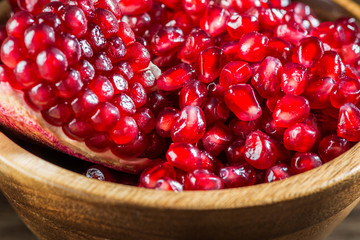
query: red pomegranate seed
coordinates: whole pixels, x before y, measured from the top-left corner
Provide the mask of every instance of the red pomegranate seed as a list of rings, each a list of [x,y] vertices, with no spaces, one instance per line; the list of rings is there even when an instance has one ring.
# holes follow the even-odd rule
[[[22,38],[24,35],[25,30],[29,27],[34,23],[34,18],[32,14],[27,11],[20,11],[16,13],[7,21],[6,25],[6,29],[8,36],[12,36],[18,38]]]
[[[243,163],[238,163],[227,167],[221,168],[219,172],[219,176],[222,180],[226,188],[232,188],[248,186],[254,185],[256,180],[256,175],[255,171],[251,165],[250,165],[246,162],[241,162]]]
[[[65,27],[68,33],[75,35],[78,38],[82,37],[86,33],[88,29],[87,24],[87,19],[82,9],[76,6],[66,6],[63,13],[62,18]]]
[[[83,39],[84,40],[80,40],[79,42],[81,50],[81,55],[83,58],[90,59],[93,57],[94,53],[92,48],[90,44],[87,40]]]
[[[91,89],[87,88],[80,94],[71,103],[71,108],[76,118],[85,118],[87,117],[95,111],[97,107],[99,102],[98,98],[94,92]]]
[[[144,105],[145,105],[147,97],[146,92],[142,85],[140,83],[136,82],[132,82],[129,86],[129,95],[130,97],[133,101],[136,107],[137,108],[141,107]]]
[[[53,29],[49,26],[45,24],[34,24],[25,31],[24,36],[24,41],[27,52],[31,55],[36,55],[36,54],[50,46],[54,45],[55,41],[55,33]]]
[[[26,89],[32,87],[41,82],[41,79],[36,69],[36,65],[33,61],[26,59],[28,60],[23,60],[19,62],[16,66],[13,71],[14,75],[14,83],[16,83],[18,89]]]
[[[261,118],[259,118],[253,121],[243,121],[236,118],[229,123],[229,127],[234,135],[240,138],[245,140],[247,136],[247,135],[256,130],[260,129],[260,123]]]
[[[245,150],[244,154],[245,156],[245,160],[256,169],[267,169],[274,165],[277,159],[277,149],[274,141],[267,135],[261,131],[257,130],[249,134],[246,139],[245,144]]]
[[[134,140],[135,140],[138,135],[139,131],[136,121],[131,117],[127,116],[124,116],[119,119],[116,124],[109,132],[109,137],[117,144],[127,144]]]
[[[160,77],[157,80],[157,84],[159,89],[163,90],[168,91],[176,90],[180,88],[187,82],[191,80],[196,79],[196,75],[195,71],[190,64],[181,63],[169,69],[162,73]]]
[[[359,59],[360,50],[360,46],[359,43],[355,43],[351,44],[345,45],[339,50],[340,57],[341,56],[344,63],[347,64],[352,64],[350,65],[356,64]]]
[[[209,84],[208,83],[207,88],[209,95],[210,96],[216,97],[223,98],[224,94],[226,90],[225,88],[218,83],[217,82],[213,82]]]
[[[217,123],[208,130],[207,130],[202,139],[203,148],[212,155],[214,156],[218,156],[221,152],[227,148],[231,142],[232,138],[232,134],[227,126],[221,123]]]
[[[267,54],[270,56],[272,56],[281,60],[283,64],[284,63],[290,61],[292,56],[293,51],[293,47],[291,43],[284,39],[275,37],[269,40],[268,46],[268,50]]]
[[[208,98],[203,108],[204,113],[206,122],[209,125],[217,121],[221,122],[225,122],[228,119],[229,115],[229,110],[225,103],[221,98],[212,96]]]
[[[274,33],[275,37],[281,38],[286,40],[290,42],[295,45],[297,45],[301,39],[303,39],[308,33],[306,29],[302,26],[299,24],[295,22],[286,22],[288,23],[281,24],[275,29]]]
[[[117,20],[117,19],[114,14],[110,11],[106,9],[100,8],[96,8],[94,18],[92,19],[93,23],[97,24],[99,26],[103,33],[106,38],[108,38],[114,36],[119,30],[119,26]]]
[[[47,110],[41,112],[44,119],[51,124],[57,126],[59,126],[63,125],[69,121],[72,115],[69,105],[67,103],[59,102],[59,103],[53,106]]]
[[[301,173],[318,167],[322,165],[323,163],[319,156],[315,153],[311,153],[307,152],[309,153],[295,153],[291,160],[291,168],[297,173]]]
[[[345,77],[338,80],[333,87],[332,90],[330,94],[330,101],[333,107],[338,108],[340,108],[343,104],[348,103],[352,103],[356,105],[360,100],[360,82],[359,80],[347,77]]]
[[[199,149],[190,144],[186,143],[182,143],[180,142],[178,143],[172,143],[169,148],[166,154],[166,159],[175,167],[187,172],[191,172],[202,167],[201,153],[200,153]]]
[[[142,44],[136,42],[127,46],[127,52],[125,56],[126,61],[127,60],[131,67],[135,72],[145,69],[149,65],[150,61],[150,55],[148,51]]]
[[[130,142],[129,143],[120,145],[121,144],[115,144],[111,146],[111,149],[112,153],[121,158],[133,158],[138,157],[143,154],[149,145],[149,140],[148,136],[143,134],[142,134],[140,130],[138,134],[135,138],[135,139]]]
[[[66,76],[55,84],[55,90],[58,96],[64,99],[68,99],[72,98],[76,96],[76,94],[80,92],[84,84],[83,84],[80,73],[77,70],[71,69],[66,73]]]
[[[319,144],[318,153],[321,158],[324,162],[328,162],[339,156],[350,148],[350,146],[349,142],[345,139],[336,135],[330,135],[324,138],[323,138]]]
[[[116,178],[114,174],[107,168],[101,165],[93,165],[86,170],[84,174],[86,177],[102,181],[112,182],[116,182]]]
[[[54,2],[50,2],[48,3],[44,6],[42,11],[44,12],[48,12],[56,14],[58,16],[59,16],[64,12],[65,6],[62,2],[58,1]]]
[[[80,7],[83,11],[85,15],[86,16],[90,19],[92,19],[94,16],[95,8],[93,2],[90,0],[70,0],[66,3],[69,5],[74,5]]]
[[[29,89],[25,92],[25,97],[28,102],[34,107],[39,110],[44,110],[48,109],[56,103],[57,98],[51,86],[45,83],[41,83]]]
[[[143,36],[150,27],[151,29],[151,18],[149,14],[147,13],[142,13],[144,14],[134,15],[124,15],[121,20],[122,21],[128,23],[135,35],[139,36]],[[156,33],[155,31],[154,34]]]
[[[321,58],[324,53],[324,48],[322,43],[318,38],[314,37],[307,37],[309,38],[305,38],[300,41],[298,46],[294,49],[294,52],[292,58],[293,62],[301,64],[306,67],[311,67]]]
[[[291,126],[297,123],[301,123],[303,121],[309,116],[310,110],[310,106],[308,100],[304,97],[287,94],[278,102],[273,113],[273,118],[278,126],[286,128]]]
[[[221,71],[219,81],[220,85],[224,87],[224,88],[228,88],[233,85],[235,85],[241,83],[246,83],[252,75],[252,71],[248,63],[243,61],[231,61],[225,65]]]
[[[241,36],[246,33],[259,30],[259,24],[258,19],[254,16],[243,14],[239,14],[235,12],[231,15],[231,16],[227,22],[227,31],[232,38],[236,39],[240,39]]]
[[[316,73],[319,77],[330,77],[336,81],[338,80],[340,76],[342,76],[345,71],[345,67],[340,56],[335,52],[333,51],[325,51],[324,54],[315,65],[315,69]]]
[[[86,121],[77,119],[72,119],[70,122],[65,125],[62,126],[62,128],[65,134],[70,138],[75,140],[82,141],[89,137],[93,134],[93,130],[89,124]]]
[[[110,71],[114,68],[113,67],[111,60],[106,54],[105,52],[101,52],[97,54],[96,54],[94,58],[94,65],[95,69],[99,71],[100,72],[105,72]]]
[[[101,103],[98,108],[95,112],[90,118],[89,121],[90,125],[97,131],[101,132],[105,132],[109,130],[115,126],[116,125],[120,118],[120,113],[118,109],[113,104],[106,102],[105,103]]]
[[[337,19],[336,22],[341,25],[344,30],[345,34],[345,40],[344,44],[348,44],[352,43],[356,41],[357,35],[360,31],[360,29],[357,23],[356,24],[356,19],[352,17],[344,17]]]
[[[282,69],[282,64],[280,60],[274,57],[268,56],[262,62],[259,67],[255,72],[251,81],[252,84],[257,91],[262,97],[266,98],[270,98],[275,96],[279,93],[280,89],[280,85]]]
[[[198,77],[200,81],[207,84],[213,81],[217,78],[219,77],[221,69],[225,65],[226,57],[223,52],[221,48],[214,46],[206,48],[204,51],[203,50],[200,54],[197,62],[199,71]]]
[[[196,106],[185,106],[180,112],[178,116],[175,120],[173,126],[171,130],[171,137],[174,142],[178,142],[195,143],[201,139],[204,135],[206,127],[205,117],[203,112],[201,108]]]
[[[211,155],[211,154],[206,151],[202,150],[201,153],[202,166],[201,169],[205,169],[213,173],[218,174],[220,168],[224,167],[223,166],[222,162],[217,159]]]
[[[225,9],[218,7],[214,5],[208,5],[205,11],[200,20],[200,28],[212,35],[214,37],[226,31],[226,23],[230,16],[229,12]]]
[[[104,76],[98,75],[88,86],[96,95],[99,101],[102,102],[110,101],[113,98],[115,90],[114,89],[112,84],[108,78]]]
[[[178,182],[170,178],[164,177],[164,178],[157,181],[155,185],[154,189],[159,190],[171,191],[175,192],[179,192],[183,191],[183,185]]]
[[[171,130],[179,114],[179,112],[177,109],[173,108],[166,107],[157,115],[156,122],[156,132],[162,137],[166,138],[170,138],[171,136]]]
[[[310,150],[314,146],[316,139],[316,132],[315,128],[309,125],[301,123],[297,123],[285,130],[284,135],[284,145],[286,149],[295,151],[300,152],[306,152]]]
[[[286,179],[296,174],[294,172],[288,165],[283,163],[280,163],[273,166],[266,170],[265,177],[265,182],[268,183],[281,180]]]
[[[183,0],[182,2],[184,10],[191,16],[198,16],[202,14],[206,9],[209,3],[209,0]]]
[[[319,26],[313,29],[312,30],[310,34],[313,36],[317,37],[324,43],[335,49],[341,48],[341,47],[344,43],[346,41],[345,36],[345,32],[343,28],[340,24],[329,22],[321,22]]]
[[[184,186],[184,190],[217,190],[222,189],[224,188],[224,184],[220,178],[214,174],[204,169],[199,169],[187,174],[185,177]]]
[[[167,162],[161,162],[161,163],[154,166],[152,166],[146,169],[141,173],[140,178],[140,183],[143,187],[150,188],[154,188],[156,185],[157,181],[166,177],[173,179],[175,179],[176,175],[174,167],[169,163]]]
[[[37,66],[40,76],[44,79],[50,82],[54,82],[58,80],[66,70],[68,66],[68,63],[65,55],[59,49],[52,47],[50,47],[39,53],[36,59]]]
[[[248,32],[250,33],[246,33],[240,38],[239,43],[239,57],[244,60],[248,62],[258,62],[264,59],[266,55],[268,46],[269,38],[262,34],[257,32]]]
[[[234,141],[233,141],[230,146],[225,149],[226,157],[227,161],[232,164],[237,163],[244,162],[245,160],[245,154],[244,156],[245,148],[245,140],[243,139],[238,139]]]
[[[178,50],[182,45],[185,40],[183,32],[180,28],[176,27],[172,27],[168,26],[170,27],[163,27],[152,37],[150,46],[153,54],[154,54],[158,56],[166,56]]]
[[[266,110],[261,119],[261,126],[264,131],[270,136],[276,139],[281,140],[283,139],[285,128],[281,127],[278,126],[272,116],[271,112],[267,111]]]
[[[126,53],[126,47],[123,41],[120,37],[116,36],[107,40],[107,47],[106,51],[107,55],[111,60],[113,63],[121,61],[124,57]]]
[[[124,61],[122,61],[115,64],[114,65],[113,72],[122,75],[128,82],[134,75],[134,74],[133,70],[128,62]]]
[[[95,133],[89,137],[85,139],[85,143],[88,148],[95,152],[104,152],[108,150],[110,145],[111,145],[111,142],[108,137],[107,134],[101,133]]]
[[[207,98],[207,90],[205,85],[199,81],[194,80],[188,83],[183,87],[179,93],[179,104],[180,108],[184,108],[186,106],[196,106],[203,107]]]
[[[135,34],[128,23],[124,22],[119,22],[119,28],[118,35],[124,42],[126,46],[127,46],[135,42]]]
[[[144,133],[147,134],[151,132],[155,127],[155,118],[153,114],[149,108],[140,108],[133,116],[137,124],[139,129]]]
[[[281,82],[281,88],[285,93],[290,94],[298,95],[302,94],[307,86],[309,79],[308,81],[308,76],[307,69],[303,66],[299,64],[295,63],[288,63],[283,66],[283,68]]]
[[[13,69],[18,63],[26,57],[26,55],[24,52],[24,47],[19,39],[14,37],[9,37],[4,40],[4,41],[1,47],[1,61],[8,67]]]
[[[344,138],[348,141],[356,142],[360,141],[360,109],[355,106],[355,105],[351,103],[347,103],[340,107],[340,108],[338,124],[337,128],[337,132],[338,136]]]
[[[81,46],[79,42],[74,36],[69,34],[63,33],[64,34],[60,34],[56,37],[56,41],[55,46],[64,53],[67,59],[69,65],[75,64],[79,62],[81,57]]]
[[[186,38],[184,43],[182,47],[179,51],[178,54],[178,58],[183,61],[182,62],[190,64],[196,62],[197,58],[201,51],[202,51],[213,44],[213,42],[212,38],[210,34],[201,29],[196,28],[192,30],[192,31]]]
[[[147,94],[147,98],[148,96],[146,107],[147,105],[156,117],[160,111],[167,105],[167,100],[162,92],[155,91]]]
[[[134,102],[128,95],[124,93],[119,93],[121,94],[116,95],[112,101],[115,106],[119,109],[121,115],[131,115],[135,114],[136,110],[136,107]]]
[[[153,131],[147,135],[148,139],[148,144],[142,154],[139,155],[139,157],[143,157],[151,159],[157,158],[165,155],[166,150],[167,150],[169,145],[167,139],[164,138],[159,136],[156,132]]]
[[[330,95],[335,84],[335,82],[332,78],[328,77],[324,77],[326,78],[316,78],[310,79],[310,80],[303,94],[303,96],[309,101],[311,109],[323,109],[329,106],[330,104]]]
[[[172,20],[166,23],[166,26],[172,26],[179,27],[183,32],[185,37],[186,36],[191,32],[191,31],[194,27],[194,24],[192,18],[184,11],[177,11],[171,18]],[[163,0],[165,1],[167,0]]]
[[[121,0],[123,1],[119,1],[119,6],[123,14],[135,15],[144,13],[149,11],[150,10],[153,3],[153,1],[151,0],[135,0],[137,1],[131,0]]]
[[[248,84],[238,84],[230,87],[228,91],[225,93],[224,100],[228,108],[241,120],[245,121],[249,121],[254,120],[260,117],[262,113],[262,110],[256,98],[253,88]]]

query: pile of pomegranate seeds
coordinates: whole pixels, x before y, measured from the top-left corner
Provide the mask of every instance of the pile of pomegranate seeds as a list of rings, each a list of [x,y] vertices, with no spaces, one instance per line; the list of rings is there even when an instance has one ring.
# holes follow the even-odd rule
[[[41,114],[49,124],[60,127],[69,138],[84,142],[94,152],[110,151],[121,158],[140,157],[155,159],[138,176],[124,177],[124,173],[110,171],[102,166],[91,166],[84,175],[96,179],[140,186],[146,188],[175,191],[190,190],[212,190],[248,186],[261,183],[277,181],[313,169],[339,156],[360,140],[360,30],[354,18],[342,18],[334,22],[320,22],[307,5],[287,0],[181,0],[98,0],[71,0],[59,2],[34,1],[17,1],[13,6],[14,13],[5,28],[0,28],[1,56],[0,77],[14,88],[23,91],[26,102]],[[160,77],[149,66],[150,61],[162,70]]]

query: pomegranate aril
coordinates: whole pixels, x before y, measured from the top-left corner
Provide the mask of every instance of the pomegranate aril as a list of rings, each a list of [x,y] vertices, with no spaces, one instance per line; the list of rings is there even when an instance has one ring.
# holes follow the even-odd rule
[[[116,74],[112,74],[114,75],[109,76],[109,80],[113,86],[114,90],[114,94],[116,95],[120,93],[124,93],[128,91],[129,88],[128,83],[122,75],[114,73]]]
[[[209,126],[213,123],[217,121],[221,122],[225,122],[228,119],[230,111],[229,110],[222,98],[212,96],[207,99],[207,100],[203,108],[204,113],[206,122]]]
[[[239,57],[244,60],[248,62],[258,62],[264,59],[266,55],[268,46],[269,38],[266,36],[260,33],[256,32],[248,32],[250,33],[246,33],[240,38],[239,43]]]
[[[316,140],[316,130],[312,126],[305,124],[301,123],[297,123],[285,130],[284,135],[284,145],[286,149],[295,151],[300,152],[306,152],[313,148],[314,145]]]
[[[225,65],[221,71],[219,81],[220,85],[224,87],[224,88],[228,88],[233,85],[235,85],[241,83],[246,83],[250,78],[252,74],[252,71],[248,63],[243,61],[231,61]]]
[[[265,177],[265,182],[269,183],[272,182],[281,180],[286,179],[294,175],[295,175],[295,173],[288,164],[280,163],[273,166],[266,170]]]
[[[89,124],[88,125],[87,121],[81,120],[74,118],[76,119],[73,119],[68,123],[62,126],[63,132],[70,138],[75,140],[82,141],[89,137],[93,134],[93,130]]]
[[[123,14],[135,15],[144,13],[149,11],[150,10],[153,3],[153,1],[151,0],[135,0],[137,1],[131,0],[123,0],[119,1],[119,6]]]
[[[347,77],[343,77],[337,81],[333,87],[331,92],[330,95],[330,101],[333,107],[338,108],[340,108],[343,104],[348,103],[352,103],[356,105],[360,100],[360,81],[357,79],[355,79]]]
[[[114,141],[117,144],[128,144],[132,141],[135,140],[138,135],[139,131],[137,124],[134,118],[127,116],[123,116],[125,117],[122,117],[117,121],[115,126],[109,131],[109,136],[113,142]]]
[[[106,40],[104,35],[99,26],[95,24],[91,23],[89,23],[88,28],[89,28],[86,34],[86,40],[91,46],[95,51],[98,51],[105,48],[106,46]]]
[[[218,174],[219,170],[219,169],[223,167],[223,163],[221,161],[214,157],[208,152],[204,150],[202,150],[201,153],[202,166],[201,169],[205,169],[213,173]]]
[[[360,109],[353,104],[351,103],[347,103],[340,107],[340,108],[338,124],[337,128],[337,132],[338,136],[339,136],[346,139],[347,141],[356,142],[360,141]]]
[[[247,135],[256,130],[260,129],[260,123],[261,118],[259,118],[253,121],[243,121],[236,118],[229,123],[229,127],[234,135],[240,138],[245,140],[247,136]]]
[[[277,37],[285,39],[295,45],[297,45],[301,39],[303,39],[308,33],[306,29],[302,26],[299,24],[295,22],[289,22],[280,25],[275,29],[274,33],[275,37]]]
[[[204,169],[199,169],[187,174],[185,177],[184,186],[184,190],[217,190],[222,189],[224,188],[224,184],[220,178],[214,174]]]
[[[93,23],[94,23],[98,25],[102,31],[105,37],[108,38],[114,36],[119,30],[119,26],[116,18],[114,14],[110,11],[106,9],[100,8],[96,8],[94,18],[92,19]]]
[[[136,42],[127,46],[127,52],[125,56],[125,60],[127,60],[134,72],[137,72],[144,69],[148,67],[150,62],[150,54],[146,48],[141,44],[137,42]]]
[[[322,56],[324,52],[324,48],[322,43],[318,38],[314,37],[307,37],[309,38],[305,38],[300,41],[298,46],[294,49],[294,52],[292,58],[293,62],[301,64],[306,67],[312,67]]]
[[[232,14],[230,18],[227,22],[227,31],[232,38],[236,39],[240,39],[240,37],[244,34],[248,32],[257,31],[259,30],[259,24],[258,19],[254,16],[250,15],[242,14],[241,15],[236,12]]]
[[[43,51],[38,54],[36,58],[36,62],[39,73],[41,77],[47,81],[52,82],[54,82],[58,80],[63,74],[66,70],[68,66],[68,63],[66,57],[63,52],[58,49],[54,47],[49,47]]]
[[[244,162],[245,160],[245,154],[244,156],[245,148],[245,140],[241,138],[232,142],[230,146],[227,147],[227,149],[225,149],[226,157],[227,161],[232,164],[237,163]]]
[[[171,191],[175,192],[179,192],[183,191],[183,185],[178,182],[170,178],[164,177],[156,182],[154,189],[159,190]]]
[[[277,157],[277,148],[275,143],[268,135],[258,130],[249,134],[246,139],[245,144],[245,150],[244,154],[245,156],[245,160],[251,165],[257,169],[267,169],[275,164]]]
[[[323,109],[329,106],[330,104],[330,95],[335,84],[335,82],[332,78],[328,77],[324,77],[326,78],[316,78],[310,79],[308,84],[304,91],[303,96],[309,101],[311,109]]]
[[[76,36],[78,38],[84,36],[88,29],[87,19],[82,9],[76,6],[66,6],[63,13],[62,18],[65,27],[67,32],[71,34]]]
[[[291,126],[297,123],[301,123],[303,121],[309,116],[310,112],[310,107],[309,102],[306,98],[299,96],[288,94],[281,98],[281,99],[277,104],[273,113],[273,118],[278,126],[286,128]]]
[[[350,148],[350,143],[345,139],[336,135],[330,135],[324,138],[323,138],[319,144],[318,153],[321,158],[324,162],[328,162],[339,156]]]
[[[147,98],[146,92],[144,88],[140,83],[136,82],[131,82],[129,86],[129,95],[130,97],[133,101],[136,107],[137,108],[141,107],[144,105],[145,105]]]
[[[200,81],[205,83],[209,83],[213,81],[217,78],[219,77],[221,69],[225,65],[226,57],[223,52],[221,48],[213,46],[209,47],[200,53],[200,54],[197,61],[198,71],[199,72],[198,77]]]
[[[315,153],[312,153],[309,152],[305,153],[295,153],[291,160],[291,168],[297,173],[301,173],[318,167],[322,165],[323,163],[319,156]]]
[[[64,53],[67,59],[69,65],[75,64],[78,63],[81,57],[81,46],[79,42],[75,37],[75,36],[68,34],[64,33],[57,36],[55,46]]]
[[[112,153],[121,158],[134,158],[138,157],[144,153],[144,152],[147,148],[149,144],[149,140],[148,136],[143,134],[139,131],[138,135],[130,142],[126,144],[115,144],[111,146],[111,149]]]
[[[108,150],[111,144],[111,142],[108,137],[107,134],[103,133],[95,133],[89,137],[85,139],[85,143],[88,148],[95,152],[104,152]]]
[[[262,110],[256,97],[253,88],[248,84],[238,84],[230,87],[228,91],[225,93],[224,100],[227,106],[240,120],[247,121],[255,120],[261,116]]]
[[[171,165],[182,170],[187,172],[191,172],[202,167],[201,153],[199,149],[188,143],[179,142],[177,143],[172,143],[168,149],[166,156],[167,161],[169,161]]]
[[[29,89],[25,92],[25,97],[26,99],[30,104],[32,106],[39,110],[44,110],[48,109],[56,103],[57,98],[55,93],[51,86],[45,83],[41,83]]]
[[[200,20],[200,27],[214,37],[226,31],[226,23],[230,16],[229,12],[225,9],[219,7],[215,5],[208,5],[205,11]]]
[[[124,93],[120,93],[113,98],[112,103],[119,109],[120,113],[122,116],[127,115],[131,115],[135,114],[136,110],[136,107],[134,102],[128,95]]]
[[[178,11],[171,17],[171,21],[167,22],[166,25],[167,26],[172,26],[179,27],[183,32],[186,37],[191,31],[194,27],[194,24],[192,18],[184,11]]]
[[[231,142],[232,138],[232,134],[227,126],[221,123],[217,123],[208,130],[204,135],[202,139],[202,145],[204,149],[212,155],[214,156],[218,156],[221,152],[227,148]]]
[[[254,185],[256,180],[256,175],[255,171],[251,165],[250,165],[246,162],[241,162],[243,163],[238,163],[227,167],[221,168],[219,172],[219,176],[222,180],[225,186],[225,188],[232,188],[248,186]]]
[[[167,100],[165,95],[161,92],[157,91],[155,91],[147,94],[147,98],[148,97],[146,106],[150,108],[150,109],[154,114],[156,117],[160,111],[164,109],[164,108],[167,104]]]
[[[262,128],[267,134],[276,139],[281,140],[283,139],[285,128],[281,127],[278,126],[274,120],[270,111],[265,111],[265,113],[262,117],[261,122],[261,126]]]
[[[166,56],[178,50],[182,45],[185,40],[183,32],[180,28],[176,27],[172,27],[168,26],[170,27],[163,27],[158,30],[156,34],[152,37],[151,41],[151,45],[150,45],[152,53],[158,56]]]
[[[338,19],[337,18],[336,22],[341,25],[344,30],[345,34],[345,39],[344,44],[349,44],[355,42],[357,38],[357,35],[360,31],[360,29],[357,23],[355,18],[351,17],[343,17]]]
[[[173,108],[166,107],[157,115],[156,122],[156,132],[162,137],[166,138],[170,138],[171,136],[171,130],[179,114],[179,112],[178,110]]]
[[[144,14],[134,15],[124,15],[121,20],[122,21],[128,23],[132,30],[135,34],[137,36],[143,36],[150,27],[151,29],[151,18],[149,14],[147,13],[142,13]]]
[[[107,168],[101,165],[93,165],[86,170],[84,174],[87,178],[90,178],[102,181],[112,182],[116,182],[116,178],[114,174]]]
[[[151,132],[155,127],[155,118],[153,114],[149,108],[140,108],[133,116],[137,124],[139,129],[145,134],[147,134]]]
[[[281,80],[281,88],[285,93],[290,94],[298,95],[302,94],[307,86],[308,82],[308,75],[307,68],[306,68],[300,64],[294,63],[288,63],[283,66],[283,68]]]
[[[64,11],[65,7],[65,6],[62,2],[58,1],[54,2],[50,2],[46,4],[43,8],[42,12],[48,12],[56,14],[57,16],[61,16]]]
[[[107,56],[111,59],[112,63],[118,62],[122,60],[126,54],[126,47],[123,41],[120,37],[116,36],[109,39],[107,39],[107,46],[106,50]]]
[[[209,3],[209,0],[183,0],[182,2],[184,10],[191,16],[198,16],[200,15],[204,12],[207,7]]]
[[[180,108],[184,108],[186,106],[196,106],[203,107],[207,98],[207,90],[205,85],[199,81],[193,80],[195,81],[191,81],[184,86],[179,93],[179,104]]]
[[[344,45],[339,51],[340,56],[341,56],[344,63],[345,64],[355,64],[360,58],[360,47],[359,43],[351,43],[353,44]]]
[[[105,52],[99,52],[94,58],[94,65],[95,69],[99,71],[100,72],[107,72],[112,70],[113,68],[113,66],[111,60],[107,55]]]
[[[195,71],[192,67],[191,65],[185,63],[181,63],[163,72],[157,80],[157,84],[159,89],[161,90],[168,91],[176,90],[180,88],[187,82],[191,80],[196,79],[196,75]]]
[[[70,119],[72,116],[72,114],[70,108],[68,104],[63,102],[59,102],[59,103],[53,106],[48,109],[41,112],[42,115],[45,120],[49,123],[56,126],[60,126],[66,124]]]
[[[86,59],[91,59],[93,57],[94,53],[92,48],[90,44],[87,40],[83,39],[79,41],[80,46],[81,50],[81,57],[82,57]]]
[[[84,83],[89,83],[95,76],[95,70],[92,64],[90,63],[86,60],[81,60],[83,61],[80,61],[79,65],[76,66],[76,68],[79,72],[82,80],[83,80]]]
[[[341,47],[344,43],[346,41],[345,36],[345,32],[343,28],[340,24],[329,22],[323,22],[317,27],[313,29],[312,30],[310,34],[313,36],[317,37],[324,43],[335,49],[341,48]]]
[[[70,0],[66,3],[69,5],[74,5],[80,7],[83,11],[85,15],[86,16],[90,19],[92,19],[94,16],[95,12],[95,8],[93,2],[90,0]]]
[[[35,21],[35,20],[32,14],[27,11],[20,11],[16,13],[7,21],[6,25],[6,29],[8,36],[12,36],[18,38],[22,38],[24,35],[25,30],[32,25]]]
[[[52,27],[49,26],[45,24],[35,24],[25,30],[24,37],[24,41],[27,52],[31,55],[35,55],[46,48],[54,45],[55,41],[55,33]]]
[[[252,84],[260,95],[265,98],[270,98],[275,96],[279,93],[280,89],[281,76],[282,70],[282,64],[280,60],[274,57],[268,56],[262,62],[259,67],[255,72],[251,80]]]
[[[135,42],[135,34],[128,23],[124,22],[119,22],[119,30],[117,34],[124,42],[126,46],[127,46]]]
[[[98,75],[88,86],[96,95],[98,99],[99,102],[104,102],[109,101],[113,98],[115,90],[112,84],[108,78],[104,76]]]
[[[171,137],[174,142],[195,143],[201,139],[204,135],[206,127],[205,117],[203,112],[201,108],[196,106],[185,106],[180,112],[178,116],[175,120],[171,130]]]
[[[28,59],[19,62],[13,70],[14,76],[14,82],[18,88],[22,89],[26,89],[32,87],[37,84],[41,82],[41,79],[36,69],[36,66],[34,62]]]
[[[161,162],[161,163],[154,166],[152,166],[146,169],[141,173],[140,178],[140,184],[144,187],[149,188],[153,188],[155,187],[158,180],[165,178],[175,179],[176,175],[174,167],[169,163],[167,162]]]
[[[93,128],[97,131],[101,132],[105,132],[109,130],[116,125],[120,118],[120,113],[118,109],[113,104],[106,102],[105,103],[101,103],[98,108],[93,115],[89,118],[89,122]]]
[[[320,77],[330,77],[336,81],[338,80],[340,76],[342,76],[345,71],[345,67],[340,56],[336,52],[332,51],[325,51],[324,54],[314,66],[316,74]]]
[[[83,83],[80,74],[77,70],[71,69],[66,74],[66,76],[55,84],[55,88],[56,94],[60,97],[64,99],[69,99],[75,97],[76,94],[80,92],[84,84]]]
[[[134,74],[133,70],[128,62],[124,61],[117,62],[119,63],[114,64],[114,68],[113,69],[114,73],[120,74],[128,81],[133,78]]]
[[[71,103],[71,108],[76,118],[85,118],[87,117],[95,111],[99,103],[99,100],[95,93],[91,90],[91,89],[87,88],[80,94]]]
[[[25,58],[26,58],[26,56],[23,45],[19,39],[14,37],[9,37],[4,40],[4,41],[1,47],[1,60],[7,67],[11,68],[15,68],[15,67],[19,62]]]
[[[151,132],[147,135],[148,140],[148,144],[145,149],[139,157],[143,157],[151,159],[157,158],[165,155],[165,153],[169,145],[167,139],[164,138],[159,136],[155,131]]]
[[[270,38],[268,45],[268,49],[267,54],[270,56],[272,56],[281,60],[283,64],[284,63],[290,61],[292,56],[293,51],[293,47],[291,43],[284,39],[275,37],[274,38]]]

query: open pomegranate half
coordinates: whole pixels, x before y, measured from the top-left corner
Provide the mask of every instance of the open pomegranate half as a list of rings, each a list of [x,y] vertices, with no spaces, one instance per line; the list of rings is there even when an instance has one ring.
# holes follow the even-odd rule
[[[334,22],[320,22],[308,6],[297,2],[270,0],[211,1],[183,0],[159,1],[145,0],[71,0],[63,1],[31,0],[12,3],[13,13],[6,26],[0,30],[1,52],[0,79],[0,123],[68,154],[117,170],[139,175],[139,186],[173,191],[190,190],[210,190],[245,186],[279,180],[315,168],[347,151],[354,143],[360,141],[360,30],[354,18],[342,18]],[[88,176],[99,176],[92,171]],[[106,172],[102,166],[96,170]]]

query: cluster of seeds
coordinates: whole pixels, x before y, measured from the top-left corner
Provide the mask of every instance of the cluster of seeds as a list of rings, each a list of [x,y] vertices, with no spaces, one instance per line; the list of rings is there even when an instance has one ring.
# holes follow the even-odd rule
[[[342,18],[334,22],[320,22],[307,5],[287,0],[143,0],[97,1],[94,6],[90,0],[70,0],[66,3],[38,1],[41,7],[29,9],[21,4],[6,26],[8,36],[2,45],[0,74],[2,81],[8,81],[14,88],[22,90],[29,105],[42,113],[45,120],[54,126],[60,126],[68,137],[84,142],[93,151],[101,152],[109,149],[119,157],[144,157],[154,159],[153,165],[146,167],[132,184],[148,188],[177,191],[188,190],[210,190],[239,187],[280,180],[315,168],[345,152],[360,139],[360,30],[354,18]],[[99,165],[87,169],[86,176],[109,181],[117,181],[113,172]],[[148,67],[151,61],[161,69],[162,73],[157,79],[152,69]]]

